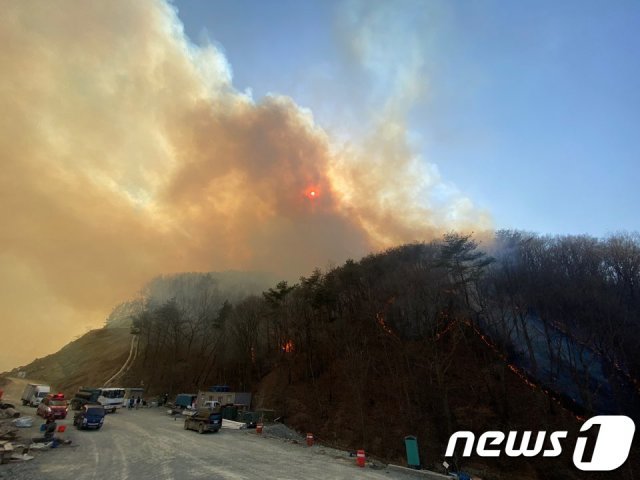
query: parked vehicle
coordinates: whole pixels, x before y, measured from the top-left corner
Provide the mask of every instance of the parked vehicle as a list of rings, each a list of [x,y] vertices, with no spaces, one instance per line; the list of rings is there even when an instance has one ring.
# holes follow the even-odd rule
[[[105,410],[102,405],[94,404],[86,404],[81,407],[81,411],[76,413],[74,417],[73,423],[79,430],[92,428],[99,429],[101,428],[104,422]]]
[[[80,410],[83,405],[91,403],[98,403],[103,406],[107,410],[115,413],[118,408],[122,408],[124,403],[125,389],[123,388],[101,388],[81,387],[71,401],[71,407],[75,410]]]
[[[222,415],[219,409],[213,410],[209,408],[197,408],[192,416],[185,417],[184,430],[195,430],[202,434],[206,432],[218,432],[222,425]]]
[[[64,393],[54,393],[53,395],[49,395],[45,400],[48,400],[49,406],[54,417],[55,418],[67,418],[67,414],[69,411],[69,403],[65,397],[64,399]]]
[[[102,388],[100,394],[98,398],[98,403],[104,406],[105,410],[111,411],[111,413],[115,413],[118,408],[123,408],[124,404],[125,390],[124,388]]]
[[[169,403],[168,405],[170,408],[168,412],[172,415],[176,415],[181,414],[185,415],[190,415],[194,412],[197,405],[197,395],[195,394],[182,393],[177,395],[173,403]]]
[[[188,394],[182,393],[184,394],[178,394],[174,403],[175,406],[181,408],[191,408],[195,403],[197,398],[197,394]]]
[[[68,403],[61,392],[57,394],[50,394],[46,397],[43,400],[37,409],[37,415],[46,418],[51,414],[54,418],[65,419],[68,412]]]
[[[90,403],[97,403],[99,397],[101,392],[100,388],[81,387],[70,402],[73,410],[81,410],[84,405]]]
[[[22,395],[21,399],[23,405],[28,405],[36,407],[40,404],[45,397],[50,393],[50,389],[49,385],[37,384],[28,384],[25,388]]]

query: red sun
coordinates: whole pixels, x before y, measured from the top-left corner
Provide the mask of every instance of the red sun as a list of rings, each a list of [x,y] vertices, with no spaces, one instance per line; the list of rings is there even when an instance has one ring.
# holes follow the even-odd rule
[[[304,191],[304,195],[309,199],[312,200],[317,199],[320,195],[319,189],[317,187],[311,186]]]

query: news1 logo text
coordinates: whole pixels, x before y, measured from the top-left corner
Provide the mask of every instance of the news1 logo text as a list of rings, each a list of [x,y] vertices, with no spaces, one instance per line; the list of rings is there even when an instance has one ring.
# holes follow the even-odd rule
[[[543,457],[557,457],[563,452],[563,441],[568,435],[568,431],[554,431],[549,434],[549,441],[552,448],[544,449],[545,440],[547,436],[547,431],[538,431],[533,445],[531,444],[533,432],[527,431],[520,433],[516,431],[510,431],[506,433],[499,431],[488,431],[482,434],[476,442],[475,435],[469,431],[458,431],[450,437],[445,455],[450,458],[454,453],[459,439],[464,441],[462,456],[467,457],[471,456],[475,445],[475,453],[481,457],[498,457],[504,454],[510,457],[534,457],[542,454]],[[587,447],[587,438],[583,436],[578,436],[573,453],[573,464],[582,471],[611,471],[620,467],[627,460],[631,447],[635,431],[635,425],[632,419],[626,416],[603,415],[590,418],[580,429],[581,433],[587,432],[595,426],[600,426],[590,459],[585,460],[585,451]],[[517,447],[518,436],[521,438]]]

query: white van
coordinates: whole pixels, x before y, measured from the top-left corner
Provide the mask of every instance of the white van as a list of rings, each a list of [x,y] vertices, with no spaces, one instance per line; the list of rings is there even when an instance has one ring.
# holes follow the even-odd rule
[[[24,390],[21,398],[23,405],[28,405],[32,406],[37,407],[42,401],[50,392],[50,385],[34,384],[28,384]]]

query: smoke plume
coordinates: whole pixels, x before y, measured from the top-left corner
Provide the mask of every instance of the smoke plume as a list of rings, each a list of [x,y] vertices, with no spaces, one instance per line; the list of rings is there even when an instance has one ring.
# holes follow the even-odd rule
[[[102,322],[114,304],[129,297],[151,277],[162,273],[235,269],[267,270],[289,278],[399,242],[427,239],[447,229],[486,227],[487,218],[460,196],[435,209],[424,194],[443,185],[435,172],[422,165],[408,146],[401,113],[387,105],[380,113],[367,140],[358,144],[333,141],[315,122],[312,115],[285,96],[271,95],[257,101],[233,88],[230,66],[222,53],[212,45],[195,46],[186,38],[174,7],[162,1],[98,0],[5,2],[0,22],[0,159],[2,166],[0,177],[0,296],[3,346],[15,345],[0,352],[0,371],[59,347],[75,335]]]

